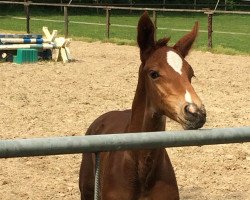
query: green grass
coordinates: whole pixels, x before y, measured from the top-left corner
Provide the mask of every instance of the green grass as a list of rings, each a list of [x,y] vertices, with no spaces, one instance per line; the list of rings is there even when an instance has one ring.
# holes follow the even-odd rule
[[[213,52],[231,54],[250,54],[250,47],[249,43],[250,39],[250,15],[223,15],[215,14],[213,20]],[[198,20],[200,24],[200,31],[198,39],[194,47],[201,50],[207,50],[207,32],[203,32],[207,30],[207,16],[203,14],[191,13],[158,13],[157,26],[160,28],[167,28],[163,30],[158,28],[157,32],[157,37],[160,38],[167,36],[171,36],[171,44],[173,44],[182,36],[188,32],[186,30],[182,31],[170,30],[173,29],[182,29],[191,30],[194,24],[194,22]],[[120,44],[129,44],[134,45],[136,37],[136,27],[140,14],[141,13],[134,13],[129,15],[127,11],[122,13],[111,13],[111,19],[110,42],[114,42]],[[59,34],[63,35],[64,31],[64,22],[57,22],[35,21],[34,18],[56,20],[64,20],[63,13],[56,11],[51,11],[41,10],[34,10],[31,14],[31,29],[32,33],[42,33],[42,27],[47,26],[50,30],[54,29],[58,30]],[[69,23],[69,36],[75,39],[80,39],[90,41],[97,41],[95,40],[107,41],[105,33],[106,29],[105,25],[92,25]],[[24,32],[26,27],[25,20],[19,19],[15,19],[12,17],[24,17],[22,10],[13,12],[13,8],[10,12],[10,10],[1,11],[0,24],[0,29],[5,32],[12,31],[17,31]],[[105,13],[98,14],[93,14],[96,12],[83,11],[79,14],[74,10],[70,12],[69,11],[70,21],[84,22],[105,24]],[[112,24],[117,24],[133,26],[134,27],[120,27],[112,26]],[[246,35],[223,33],[216,33],[218,32],[231,32],[242,33]]]

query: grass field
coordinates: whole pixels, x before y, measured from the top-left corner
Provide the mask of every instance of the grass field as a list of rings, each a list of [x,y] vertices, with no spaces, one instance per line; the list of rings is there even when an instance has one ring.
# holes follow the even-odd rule
[[[250,23],[249,25],[250,15],[215,14],[213,22],[213,52],[231,54],[250,54]],[[189,13],[158,13],[157,24],[158,28],[157,33],[157,37],[171,36],[171,45],[179,38],[192,28],[194,22],[198,20],[200,23],[200,30],[199,37],[196,43],[195,48],[202,50],[206,50],[207,42],[207,17],[205,14]],[[105,30],[105,14],[103,12],[98,15],[93,12],[92,13],[88,11],[79,13],[78,10],[71,10],[69,13],[69,18],[70,22],[69,27],[69,36],[77,39],[90,40],[88,41],[99,40],[106,41]],[[121,44],[135,44],[136,32],[136,27],[138,19],[141,13],[135,13],[129,14],[127,11],[122,13],[116,13],[112,12],[111,17],[111,24],[110,41],[111,41]],[[47,26],[50,30],[57,29],[60,35],[64,33],[63,12],[58,11],[37,10],[31,10],[31,29],[32,33],[42,33],[42,27]],[[25,32],[26,21],[19,18],[24,18],[23,10],[13,9],[9,10],[2,10],[0,16],[0,30],[6,32],[10,31]],[[82,24],[78,22],[89,23],[94,23],[92,24]],[[55,22],[45,20],[59,20]],[[119,25],[125,25],[125,27],[117,26]]]

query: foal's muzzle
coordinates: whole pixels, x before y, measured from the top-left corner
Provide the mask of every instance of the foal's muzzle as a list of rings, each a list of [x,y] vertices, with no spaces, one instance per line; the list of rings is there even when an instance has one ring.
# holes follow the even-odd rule
[[[203,105],[199,108],[196,104],[192,103],[187,103],[183,108],[183,112],[184,118],[183,123],[182,125],[184,129],[188,129],[188,130],[201,128],[205,123],[206,121],[206,111],[204,105]]]

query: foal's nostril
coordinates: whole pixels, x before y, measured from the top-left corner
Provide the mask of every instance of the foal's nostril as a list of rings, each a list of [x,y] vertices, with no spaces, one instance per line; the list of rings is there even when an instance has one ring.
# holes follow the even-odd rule
[[[185,112],[185,114],[195,116],[198,114],[198,108],[195,104],[191,103],[187,104],[184,108]]]
[[[185,105],[183,109],[184,119],[185,120],[184,123],[183,127],[186,129],[196,129],[200,128],[205,124],[206,120],[206,111],[203,105],[199,108],[196,104],[192,103],[189,103]]]

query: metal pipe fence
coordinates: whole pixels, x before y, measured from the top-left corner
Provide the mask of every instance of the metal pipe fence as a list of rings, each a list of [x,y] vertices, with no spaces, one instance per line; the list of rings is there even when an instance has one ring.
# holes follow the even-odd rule
[[[143,149],[160,148],[171,147],[196,146],[220,144],[237,143],[250,142],[250,127],[244,127],[240,128],[231,128],[209,129],[182,131],[160,132],[136,133],[119,134],[99,135],[77,136],[64,137],[44,138],[25,139],[5,140],[0,140],[0,158],[26,157],[33,156],[62,155],[60,154],[71,154],[87,152],[93,152],[96,156],[94,199],[99,200],[100,196],[100,190],[99,186],[100,180],[100,164],[99,152],[112,151],[130,150]]]
[[[75,136],[44,138],[24,139],[4,140],[0,140],[0,158],[24,157],[69,154],[74,154],[86,152],[98,152],[115,151],[160,148],[177,147],[190,146],[196,146],[220,144],[237,143],[250,142],[250,127],[242,127],[240,128],[228,128],[206,129],[197,130],[175,131],[159,132],[137,133],[129,133],[100,135]]]

